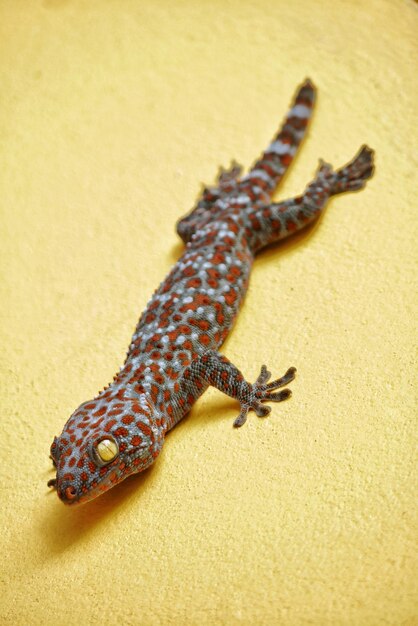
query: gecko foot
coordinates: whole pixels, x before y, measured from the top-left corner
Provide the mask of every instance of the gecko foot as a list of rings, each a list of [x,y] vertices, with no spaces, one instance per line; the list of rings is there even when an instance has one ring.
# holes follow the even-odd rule
[[[374,151],[364,144],[357,155],[345,166],[336,171],[334,175],[335,179],[332,185],[331,193],[333,194],[348,191],[354,191],[362,189],[365,185],[368,179],[373,175],[374,169]]]
[[[240,427],[245,423],[249,411],[253,409],[258,417],[266,417],[271,411],[271,407],[262,405],[262,403],[271,401],[278,402],[285,400],[291,396],[291,389],[285,389],[276,393],[273,391],[286,385],[295,378],[296,368],[294,367],[289,368],[283,376],[269,383],[267,382],[271,379],[271,374],[263,364],[260,373],[255,383],[250,386],[250,392],[244,402],[241,403],[241,409],[240,413],[234,422],[234,427]]]
[[[227,185],[237,180],[241,174],[243,167],[234,160],[231,163],[230,167],[226,169],[220,166],[218,173],[217,180],[220,185]]]

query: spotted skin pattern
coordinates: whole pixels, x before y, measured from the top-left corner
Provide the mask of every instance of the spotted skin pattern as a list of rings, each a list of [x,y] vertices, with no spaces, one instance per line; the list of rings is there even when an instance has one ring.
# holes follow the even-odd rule
[[[254,385],[247,382],[239,370],[218,350],[232,326],[246,291],[255,254],[262,247],[291,235],[316,219],[332,195],[346,191],[361,189],[373,172],[373,152],[365,145],[350,163],[338,171],[321,161],[317,175],[301,196],[279,203],[270,203],[271,195],[287,170],[305,133],[315,99],[315,87],[307,79],[297,92],[292,106],[278,134],[247,175],[241,177],[241,167],[233,162],[230,170],[220,170],[216,187],[204,188],[196,205],[177,225],[177,232],[186,244],[184,253],[150,300],[137,325],[123,366],[110,385],[95,398],[82,404],[65,424],[62,434],[52,442],[51,455],[58,474],[49,483],[66,504],[90,501],[132,474],[142,471],[152,464],[161,450],[166,433],[186,414],[210,384],[238,401],[241,409],[233,425],[241,427],[251,409],[262,418],[272,410],[264,402],[280,402],[290,396],[290,389],[278,390],[293,380],[296,370],[292,367],[281,377],[269,383],[270,373],[264,365]],[[110,459],[103,460],[98,453],[100,441]]]

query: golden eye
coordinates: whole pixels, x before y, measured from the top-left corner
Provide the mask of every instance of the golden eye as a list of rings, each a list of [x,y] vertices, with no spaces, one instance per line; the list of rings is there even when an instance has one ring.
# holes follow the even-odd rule
[[[115,459],[119,452],[117,444],[113,439],[105,438],[98,442],[95,448],[98,456],[101,462],[105,463],[109,463],[111,461]]]

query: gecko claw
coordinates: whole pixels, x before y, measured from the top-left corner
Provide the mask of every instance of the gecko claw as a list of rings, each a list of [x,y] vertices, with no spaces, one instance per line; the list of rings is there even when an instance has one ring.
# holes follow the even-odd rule
[[[263,401],[268,401],[279,402],[283,401],[287,399],[292,395],[292,391],[289,389],[285,389],[277,393],[269,393],[265,398]]]
[[[271,377],[271,372],[267,370],[267,369],[266,365],[262,365],[260,373],[257,379],[256,384],[261,385],[265,384]]]
[[[246,421],[249,409],[249,405],[244,405],[246,406],[242,406],[241,411],[237,418],[235,420],[233,424],[235,428],[241,427]]]
[[[290,367],[283,376],[270,383],[266,385],[266,390],[271,391],[277,389],[286,385],[294,379],[297,371],[295,367]]]
[[[270,414],[271,410],[271,407],[262,405],[261,402],[256,404],[255,403],[254,409],[258,417],[265,417]]]

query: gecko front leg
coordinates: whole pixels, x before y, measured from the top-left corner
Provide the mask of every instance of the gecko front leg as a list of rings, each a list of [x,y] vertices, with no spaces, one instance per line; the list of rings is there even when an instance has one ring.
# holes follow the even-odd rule
[[[241,408],[240,412],[234,422],[234,427],[240,427],[245,423],[249,411],[254,410],[258,417],[265,417],[270,413],[271,407],[263,405],[264,402],[280,402],[290,397],[291,393],[290,389],[285,389],[279,392],[274,391],[285,386],[295,378],[296,368],[292,367],[281,377],[269,383],[271,375],[264,364],[256,381],[252,384],[246,381],[240,371],[223,355],[211,350],[206,352],[193,361],[185,377],[188,383],[192,385],[199,381],[210,384],[224,393],[239,401]]]

